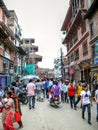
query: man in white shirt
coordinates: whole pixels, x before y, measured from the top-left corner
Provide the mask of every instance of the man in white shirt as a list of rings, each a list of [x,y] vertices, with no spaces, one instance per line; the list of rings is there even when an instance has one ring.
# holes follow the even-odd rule
[[[84,90],[82,90],[81,95],[82,111],[82,118],[85,119],[85,117],[84,116],[86,107],[87,107],[88,113],[88,124],[92,125],[91,124],[91,109],[92,103],[91,94],[89,90],[88,91],[88,87],[86,83],[84,86]]]
[[[95,97],[96,107],[97,111],[96,120],[98,123],[98,87],[97,85],[97,90],[95,92]]]
[[[28,83],[26,88],[27,92],[28,101],[29,105],[29,109],[31,109],[31,104],[33,109],[34,107],[35,109],[35,101],[36,91],[36,87],[34,83],[33,84],[32,79],[30,79],[29,83]]]

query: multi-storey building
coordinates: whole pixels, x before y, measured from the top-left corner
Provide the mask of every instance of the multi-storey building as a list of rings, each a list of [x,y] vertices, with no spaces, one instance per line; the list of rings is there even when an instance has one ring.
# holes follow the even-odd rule
[[[42,56],[41,56],[35,53],[38,52],[38,46],[32,44],[36,43],[35,42],[35,39],[31,38],[23,38],[22,41],[21,47],[22,45],[22,47],[25,51],[27,55],[26,56],[26,67],[27,65],[29,69],[30,67],[33,68],[34,66],[34,71],[33,69],[32,72],[35,71],[36,73],[36,70],[35,69],[38,68],[37,63],[42,61]]]
[[[91,52],[92,56],[91,61],[92,59],[91,66],[91,71],[92,83],[98,83],[98,0],[93,0],[90,2],[92,2],[90,7],[86,15],[85,16],[86,19],[89,19],[89,23],[90,33],[90,38]]]
[[[91,61],[91,47],[89,43],[90,39],[89,32],[89,27],[88,20],[86,20],[84,19],[84,15],[85,15],[90,5],[91,0],[70,0],[69,7],[67,12],[66,17],[63,24],[61,29],[62,31],[66,31],[66,35],[64,40],[63,43],[67,45],[67,52],[68,62],[69,78],[76,81],[81,80],[83,81],[84,80],[88,82],[90,82],[91,78],[90,80]]]
[[[4,4],[3,0],[0,0],[0,85],[1,83],[4,88],[9,82],[10,84],[10,80],[14,77],[12,76],[14,73],[14,53],[18,51],[18,50],[14,44],[15,36],[11,29],[7,26],[8,24],[8,19],[10,18],[10,14],[6,6],[5,7],[5,2]]]
[[[21,37],[22,33],[21,35],[21,29],[19,25],[17,16],[14,10],[10,10],[9,12],[11,16],[8,20],[8,25],[13,32],[15,36],[14,44],[17,48],[19,50],[15,53],[14,62],[14,74],[16,74],[17,76],[21,75],[19,76],[23,75],[23,73],[25,66],[25,56],[26,54],[24,50],[22,49],[21,44]]]

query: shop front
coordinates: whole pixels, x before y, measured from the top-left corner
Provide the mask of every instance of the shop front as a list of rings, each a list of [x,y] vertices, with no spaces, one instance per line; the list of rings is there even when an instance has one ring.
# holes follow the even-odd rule
[[[84,82],[91,83],[91,69],[90,60],[86,60],[88,61],[83,61],[80,63],[80,67],[81,69],[80,68],[81,74],[81,81]]]

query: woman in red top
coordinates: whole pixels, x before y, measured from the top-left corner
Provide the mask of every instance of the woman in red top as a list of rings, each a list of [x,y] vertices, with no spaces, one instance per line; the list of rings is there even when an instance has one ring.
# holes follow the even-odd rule
[[[69,94],[71,108],[73,108],[73,105],[75,109],[75,85],[74,87],[72,83],[70,83],[68,89],[68,96]]]

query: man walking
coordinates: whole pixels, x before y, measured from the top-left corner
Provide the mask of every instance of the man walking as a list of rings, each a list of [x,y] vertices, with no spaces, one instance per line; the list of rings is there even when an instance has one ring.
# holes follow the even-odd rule
[[[85,119],[85,115],[84,117],[86,107],[87,107],[88,113],[88,124],[92,125],[90,124],[92,124],[91,121],[91,109],[92,103],[91,94],[89,90],[88,91],[88,87],[86,83],[84,86],[84,90],[82,90],[81,95],[82,111],[82,118]]]
[[[36,91],[36,87],[34,83],[33,84],[32,79],[30,79],[29,83],[28,83],[26,88],[27,92],[28,101],[29,105],[29,109],[30,109],[32,108],[30,107],[35,108],[35,99]]]

